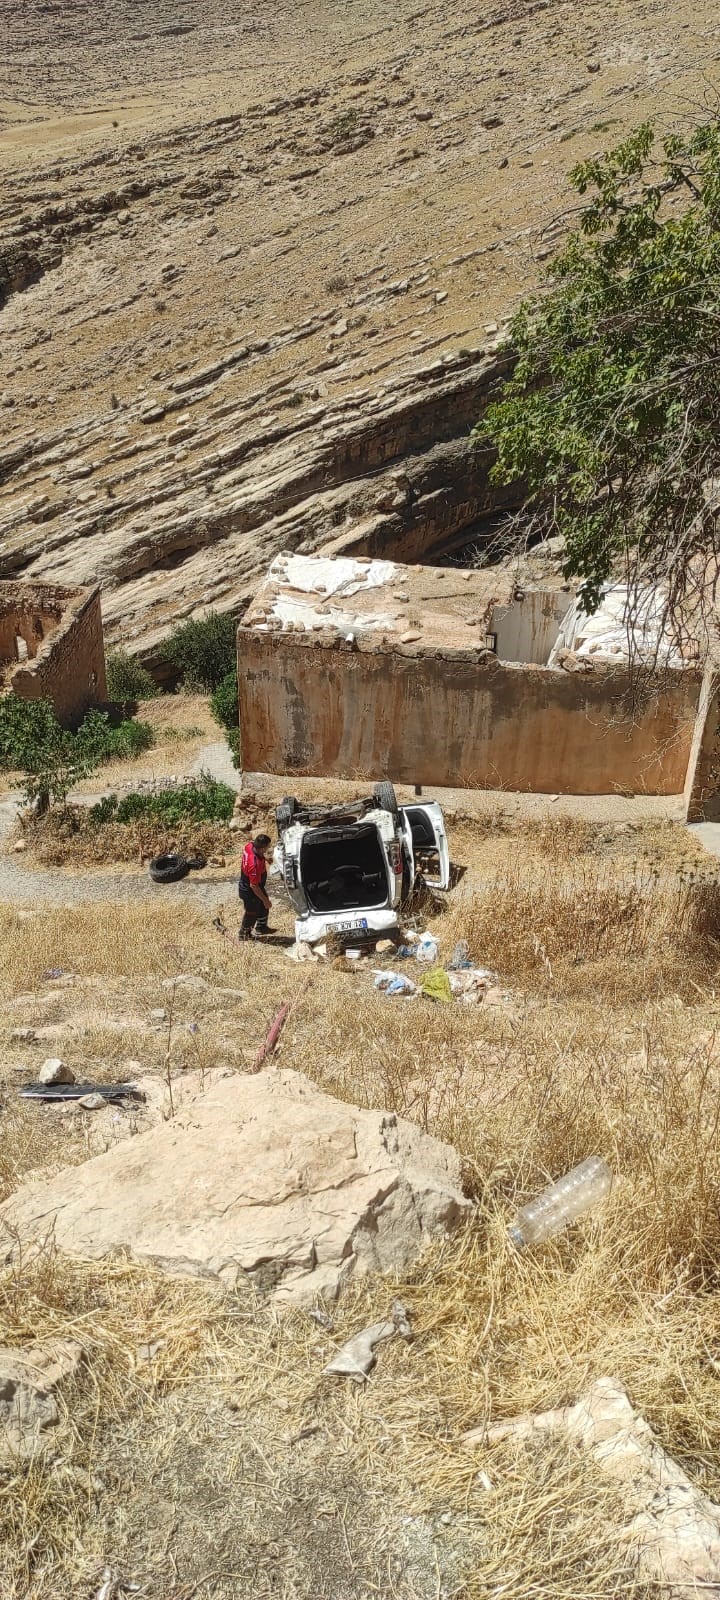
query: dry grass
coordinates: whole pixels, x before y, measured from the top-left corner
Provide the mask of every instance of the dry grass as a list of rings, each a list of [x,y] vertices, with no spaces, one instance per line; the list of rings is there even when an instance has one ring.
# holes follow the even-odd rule
[[[107,1563],[139,1583],[149,1600],[227,1600],[238,1595],[280,1600],[435,1600],[440,1593],[476,1600],[594,1600],[645,1595],[616,1532],[631,1510],[593,1467],[548,1441],[467,1449],[461,1432],[483,1420],[565,1403],[602,1372],[617,1376],[694,1479],[720,1499],[719,1310],[720,1214],[720,1052],[717,1041],[718,888],[708,876],[676,878],[674,840],[658,873],[607,857],[604,843],[576,833],[572,849],[494,833],[463,838],[466,875],[452,911],[435,924],[445,956],[460,936],[519,993],[510,1011],[378,998],[367,970],[312,969],[312,986],[287,1023],[279,1058],[345,1098],[397,1110],[460,1148],[477,1211],[470,1227],[396,1286],[381,1280],[358,1286],[343,1300],[330,1335],[301,1313],[284,1314],[196,1283],[176,1283],[126,1263],[74,1266],[46,1252],[0,1284],[1,1337],[16,1343],[61,1330],[81,1338],[88,1351],[88,1376],[71,1396],[59,1465],[39,1462],[0,1498],[3,1600],[85,1600]],[[171,1049],[175,1069],[193,1064],[189,1021],[204,1063],[245,1062],[278,1004],[305,982],[278,950],[234,947],[190,911],[173,907],[90,908],[21,918],[0,913],[6,1026],[52,1017],[66,1031],[52,1052],[92,1056],[97,1074],[114,1072],[121,1048],[161,1072],[166,1037],[143,1030],[150,1006],[167,1003],[165,983],[180,971],[205,977],[208,989],[179,996]],[[611,1200],[565,1237],[520,1260],[506,1244],[505,1226],[517,1205],[545,1181],[594,1151],[607,1157],[617,1178]],[[416,1343],[384,1346],[372,1381],[362,1390],[321,1380],[333,1344],[384,1312],[397,1289],[412,1309]],[[83,1135],[73,1123],[32,1135],[26,1110],[24,1142],[10,1100],[5,1122],[15,1154],[2,1160],[8,1186],[40,1162],[80,1159]],[[485,865],[499,843],[516,866],[497,884]],[[139,1343],[164,1340],[150,1369],[134,1359]],[[109,1022],[122,1009],[137,1018],[121,1043]],[[77,975],[68,988],[41,975],[53,966]],[[222,986],[240,988],[246,999],[221,999]]]
[[[75,806],[49,812],[44,816],[25,823],[22,833],[30,859],[44,866],[71,868],[100,866],[115,863],[143,863],[155,855],[176,852],[191,856],[201,854],[209,861],[215,857],[222,866],[238,847],[237,837],[225,823],[190,823],[170,828],[151,818],[125,823],[107,823],[99,827],[93,825],[83,807]]]
[[[138,704],[137,718],[150,724],[155,734],[155,745],[133,760],[107,764],[78,786],[78,793],[96,794],[100,788],[108,790],[126,783],[193,772],[204,744],[222,741],[223,734],[211,715],[207,695],[165,694]]]

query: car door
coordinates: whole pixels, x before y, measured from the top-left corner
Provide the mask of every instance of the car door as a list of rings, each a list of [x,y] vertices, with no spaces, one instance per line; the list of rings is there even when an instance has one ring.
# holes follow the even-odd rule
[[[450,882],[450,864],[449,849],[444,817],[441,807],[436,801],[416,802],[401,808],[406,832],[411,834],[415,872],[420,871],[429,887],[447,890]]]

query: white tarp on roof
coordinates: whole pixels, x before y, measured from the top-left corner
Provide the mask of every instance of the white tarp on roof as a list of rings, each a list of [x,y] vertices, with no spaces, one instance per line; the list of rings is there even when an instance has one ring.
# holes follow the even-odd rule
[[[271,581],[305,593],[329,596],[342,591],[343,595],[350,597],[360,591],[384,586],[395,579],[397,571],[395,563],[379,560],[363,562],[347,557],[314,557],[280,554],[272,564],[269,575]]]
[[[580,657],[627,662],[630,654],[630,638],[636,660],[652,664],[680,667],[688,664],[675,640],[664,625],[665,597],[659,590],[635,598],[628,585],[619,583],[607,586],[597,611],[589,617],[577,602],[566,618],[559,638],[551,654],[549,665],[553,664],[562,648],[569,649]]]

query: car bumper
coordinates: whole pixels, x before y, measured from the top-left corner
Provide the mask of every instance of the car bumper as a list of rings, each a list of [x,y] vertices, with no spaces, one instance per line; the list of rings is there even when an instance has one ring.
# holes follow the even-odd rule
[[[381,910],[370,910],[360,913],[341,913],[310,915],[297,918],[295,924],[296,941],[313,944],[322,942],[331,934],[337,934],[350,943],[356,934],[358,945],[374,935],[385,936],[398,929],[398,910],[389,907]],[[356,927],[350,924],[361,924]]]

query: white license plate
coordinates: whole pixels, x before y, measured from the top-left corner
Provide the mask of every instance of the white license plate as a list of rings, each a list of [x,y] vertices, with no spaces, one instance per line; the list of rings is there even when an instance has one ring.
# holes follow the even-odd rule
[[[328,931],[348,932],[367,931],[368,925],[367,919],[358,919],[356,920],[340,921],[333,924]]]

